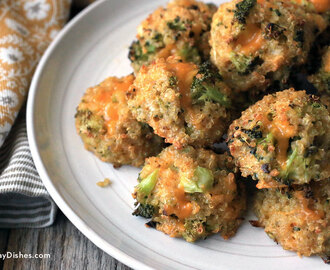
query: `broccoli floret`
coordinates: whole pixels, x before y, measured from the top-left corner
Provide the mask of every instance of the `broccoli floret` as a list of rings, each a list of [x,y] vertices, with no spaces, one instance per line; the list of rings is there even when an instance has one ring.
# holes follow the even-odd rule
[[[148,54],[144,53],[143,52],[142,47],[140,41],[134,41],[129,48],[129,52],[128,57],[129,58],[131,62],[143,62],[147,61],[149,57]]]
[[[142,200],[150,194],[154,188],[157,182],[158,178],[158,169],[157,169],[154,171],[145,178],[141,180],[140,181],[136,188],[138,192],[138,200],[140,201]]]
[[[152,218],[153,214],[154,214],[155,210],[154,206],[153,206],[149,204],[139,204],[137,208],[133,211],[132,215],[136,216],[140,216],[146,218]]]
[[[273,39],[277,40],[281,38],[282,37],[285,30],[286,30],[285,28],[280,26],[277,24],[273,23],[269,23],[266,27],[265,32],[265,37],[269,39]]]
[[[282,182],[287,185],[290,185],[290,181],[289,179],[291,171],[295,166],[293,166],[294,162],[297,163],[301,163],[303,162],[300,157],[298,161],[297,158],[298,153],[296,148],[289,156],[286,162],[286,166],[284,171],[282,171],[280,175],[281,181]],[[296,165],[297,167],[297,164]]]
[[[214,181],[214,177],[212,171],[206,168],[204,168],[199,166],[195,169],[194,176],[191,180],[186,177],[181,177],[180,182],[180,184],[184,187],[184,191],[188,193],[202,193],[212,188]]]
[[[184,225],[185,229],[183,236],[187,242],[194,242],[204,234],[205,234],[205,222],[202,220],[187,220]]]
[[[181,50],[180,51],[180,55],[185,61],[190,62],[196,63],[200,63],[201,60],[200,55],[197,48],[195,47],[190,46],[189,44],[185,44]]]
[[[246,134],[252,139],[261,139],[263,136],[262,132],[263,131],[259,130],[260,126],[257,126],[251,129],[242,129],[242,131]]]
[[[246,18],[247,18],[249,14],[251,9],[256,5],[257,1],[258,0],[244,0],[236,4],[236,8],[234,14],[234,18],[241,24],[246,24]]]
[[[249,57],[243,54],[239,54],[231,52],[230,57],[231,61],[240,75],[247,75],[251,73],[258,65],[262,65],[263,61],[264,62],[259,56],[252,58],[254,57]]]
[[[179,31],[186,31],[186,28],[184,24],[181,20],[179,16],[178,16],[172,21],[167,22],[167,26],[172,30]]]
[[[134,41],[131,45],[129,49],[129,52],[128,57],[132,62],[136,62],[140,64],[143,64],[144,62],[148,62],[151,57],[157,52],[157,50],[164,47],[163,38],[163,36],[159,33],[155,33],[153,37],[149,40],[146,41],[143,47],[140,41]]]
[[[201,102],[210,101],[218,103],[226,107],[231,107],[231,101],[228,96],[222,93],[220,87],[219,89],[218,83],[222,81],[222,77],[221,76],[213,65],[208,61],[200,65],[198,73],[194,78],[191,88],[191,95],[194,105]]]
[[[105,134],[107,130],[106,130],[103,117],[96,115],[98,114],[94,114],[89,110],[84,110],[82,111],[78,111],[75,116],[75,117],[79,119],[80,123],[79,128],[79,132],[82,133],[86,133],[91,135],[94,137],[100,135]]]
[[[171,76],[169,79],[169,84],[171,87],[175,87],[177,84],[178,83],[177,80],[176,76]]]

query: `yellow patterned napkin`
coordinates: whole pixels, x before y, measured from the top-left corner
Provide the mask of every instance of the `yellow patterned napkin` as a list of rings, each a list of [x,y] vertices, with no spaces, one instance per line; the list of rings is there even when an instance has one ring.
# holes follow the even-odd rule
[[[13,124],[20,109],[26,98],[32,76],[36,66],[45,49],[63,26],[68,18],[71,0],[0,0],[0,147],[1,147]]]

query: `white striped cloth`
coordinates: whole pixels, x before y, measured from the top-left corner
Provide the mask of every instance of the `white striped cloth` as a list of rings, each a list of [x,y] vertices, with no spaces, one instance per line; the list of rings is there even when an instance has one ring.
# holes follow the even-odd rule
[[[39,176],[33,162],[29,147],[26,130],[25,113],[21,113],[3,145],[0,149],[0,228],[9,228],[32,227],[36,228],[49,226],[53,223],[57,212],[57,207],[50,197]]]

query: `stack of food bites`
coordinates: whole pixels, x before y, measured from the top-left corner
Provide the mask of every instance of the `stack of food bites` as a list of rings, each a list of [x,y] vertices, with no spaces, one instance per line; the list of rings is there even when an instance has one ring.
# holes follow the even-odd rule
[[[232,91],[224,82],[216,67],[208,60],[210,49],[208,42],[212,15],[216,10],[215,6],[191,0],[171,1],[166,8],[160,8],[150,15],[138,28],[138,40],[132,44],[129,56],[136,73],[136,78],[128,93],[128,105],[134,117],[139,121],[144,122],[151,126],[156,134],[164,138],[166,142],[172,145],[165,149],[157,156],[148,159],[140,174],[134,194],[137,206],[134,214],[151,219],[149,225],[173,237],[181,237],[190,242],[217,232],[226,239],[234,235],[242,219],[242,214],[245,208],[245,195],[244,186],[237,182],[238,176],[232,157],[227,154],[216,154],[209,148],[222,139],[232,119]],[[155,42],[155,35],[162,40],[161,46],[148,53],[148,47]],[[147,52],[148,58],[136,53],[137,45],[140,51]],[[144,65],[140,66],[142,58]]]
[[[243,176],[250,176],[258,182],[257,186],[260,190],[256,196],[254,206],[256,214],[259,219],[258,225],[265,228],[267,234],[286,249],[298,252],[298,254],[307,256],[314,255],[329,256],[330,252],[329,242],[330,238],[329,224],[330,220],[330,208],[329,204],[330,190],[330,167],[328,163],[329,156],[330,128],[330,118],[328,110],[320,101],[318,97],[309,95],[304,91],[296,91],[291,89],[266,96],[260,101],[242,113],[241,117],[233,122],[229,128],[228,141],[230,151]]]
[[[329,203],[330,193],[330,167],[328,163],[330,142],[330,117],[326,104],[327,98],[309,95],[304,91],[296,91],[292,88],[287,90],[267,95],[243,112],[240,118],[234,121],[229,128],[227,142],[232,155],[243,176],[256,180],[258,191],[254,200],[254,210],[259,220],[252,223],[264,228],[267,234],[284,248],[305,256],[318,255],[325,257],[330,256],[330,207]],[[302,1],[291,1],[234,1],[223,5],[213,19],[213,25],[219,33],[211,32],[211,42],[213,42],[211,57],[230,84],[237,91],[264,91],[268,85],[276,83],[285,84],[292,68],[307,64],[309,51],[318,35],[325,31],[329,23],[328,13],[330,5],[328,1]],[[327,53],[318,73],[309,78],[319,89],[319,94],[322,95],[327,87],[326,77]],[[318,6],[314,8],[313,3],[326,2],[326,8]],[[246,59],[248,65],[242,65]]]
[[[88,149],[93,151],[103,160],[119,165],[128,164],[139,166],[144,164],[132,197],[136,198],[136,208],[133,214],[148,219],[147,225],[174,237],[181,237],[190,242],[217,233],[226,239],[236,234],[247,204],[243,177],[251,177],[258,182],[254,206],[259,221],[253,223],[265,228],[268,235],[285,248],[306,256],[315,255],[330,256],[330,210],[329,206],[330,188],[330,168],[328,164],[330,142],[329,89],[329,58],[326,47],[316,50],[324,53],[322,64],[308,79],[319,89],[320,96],[314,96],[291,88],[281,92],[289,83],[290,72],[308,65],[310,52],[317,38],[327,35],[329,27],[329,0],[298,1],[256,0],[235,0],[223,4],[217,9],[214,5],[192,0],[175,0],[156,10],[138,26],[137,40],[130,46],[129,55],[135,75],[119,78],[110,77],[98,86],[88,90],[78,108],[76,119],[76,126]],[[226,136],[229,153],[218,154],[213,151],[215,144],[223,141]],[[277,93],[269,94],[269,87],[277,89]]]

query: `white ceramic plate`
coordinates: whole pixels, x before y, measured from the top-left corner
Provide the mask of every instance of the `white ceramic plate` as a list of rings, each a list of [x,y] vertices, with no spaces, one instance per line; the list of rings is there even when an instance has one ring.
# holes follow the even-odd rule
[[[43,57],[36,71],[31,87],[28,102],[28,134],[33,157],[38,170],[50,194],[67,217],[92,241],[102,249],[124,263],[136,269],[226,269],[234,270],[249,269],[324,269],[328,267],[318,258],[307,258],[301,259],[294,253],[284,251],[265,235],[262,229],[254,228],[247,222],[249,215],[235,237],[226,242],[218,235],[214,235],[206,240],[191,244],[179,239],[173,239],[155,230],[146,228],[144,219],[132,216],[133,200],[131,196],[138,174],[138,169],[126,166],[116,170],[110,165],[100,161],[84,149],[81,141],[75,130],[74,123],[75,110],[85,89],[98,83],[108,76],[113,75],[122,76],[132,72],[127,58],[128,48],[136,33],[136,27],[142,19],[164,1],[132,0],[111,0],[98,2],[90,6],[66,26],[49,48]],[[95,184],[106,177],[112,180],[111,187],[101,188]],[[224,1],[216,1],[217,4]]]

